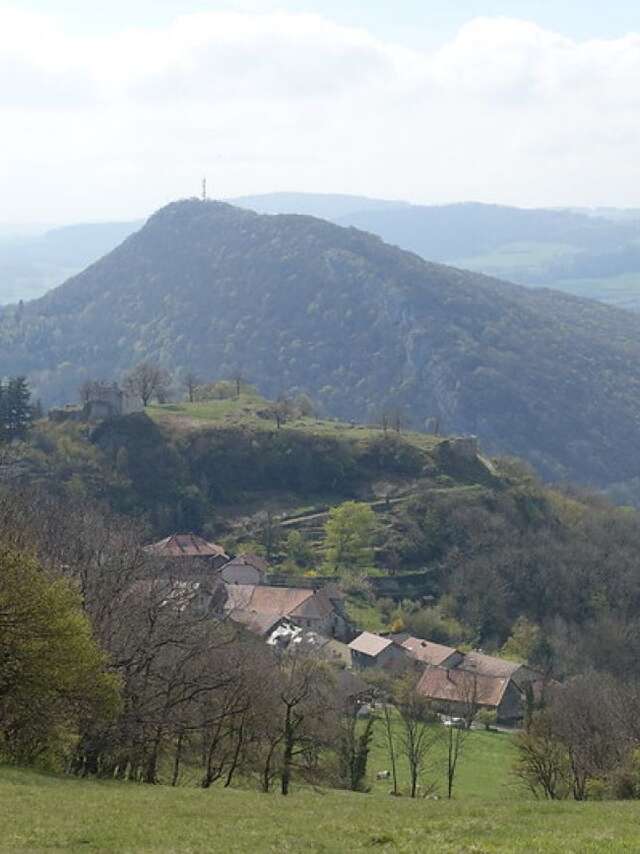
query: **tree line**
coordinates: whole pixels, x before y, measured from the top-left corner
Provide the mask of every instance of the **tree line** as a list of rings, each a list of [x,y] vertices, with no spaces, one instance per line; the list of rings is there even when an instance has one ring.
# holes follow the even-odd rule
[[[286,796],[294,779],[348,787],[354,776],[343,757],[347,744],[342,736],[346,718],[354,715],[356,696],[331,664],[297,649],[278,653],[234,624],[211,613],[199,587],[176,583],[170,567],[152,563],[141,547],[142,531],[131,523],[80,503],[65,507],[41,494],[1,495],[0,500],[1,543],[0,548],[0,757],[21,764],[40,762],[82,776],[93,775],[151,783],[162,781],[177,785],[184,776],[205,788],[253,779],[264,792],[276,786]]]

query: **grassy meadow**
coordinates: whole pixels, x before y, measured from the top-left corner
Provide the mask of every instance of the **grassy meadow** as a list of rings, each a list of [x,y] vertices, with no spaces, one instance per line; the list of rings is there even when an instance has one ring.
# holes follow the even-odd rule
[[[539,802],[531,800],[415,800],[344,792],[296,791],[288,798],[239,790],[156,787],[122,783],[86,781],[0,767],[0,849],[4,851],[116,851],[245,852],[288,854],[371,852],[410,854],[461,852],[488,854],[495,852],[631,852],[640,850],[640,812],[634,803]]]
[[[265,415],[272,404],[252,393],[241,393],[239,398],[219,399],[191,403],[187,402],[149,405],[145,411],[155,422],[180,430],[241,426],[253,430],[273,431],[276,426],[275,420]],[[312,416],[290,418],[279,428],[284,431],[301,432],[319,437],[340,438],[366,442],[379,438],[383,433],[380,425],[347,424],[340,421],[317,418]],[[432,450],[442,439],[428,434],[402,431],[402,436],[416,446],[427,451]],[[390,425],[389,432],[394,432]]]

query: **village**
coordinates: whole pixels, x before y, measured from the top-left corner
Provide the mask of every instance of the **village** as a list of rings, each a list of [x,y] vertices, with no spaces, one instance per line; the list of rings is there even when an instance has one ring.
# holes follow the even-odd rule
[[[417,681],[417,691],[440,716],[444,723],[470,727],[482,709],[496,725],[518,728],[540,697],[544,686],[543,674],[524,664],[486,654],[480,650],[464,651],[403,632],[376,633],[359,630],[349,618],[338,585],[314,579],[299,579],[298,583],[310,581],[308,586],[291,586],[279,576],[272,575],[267,560],[254,554],[227,555],[223,547],[191,533],[172,535],[146,547],[147,554],[156,559],[177,589],[191,591],[193,604],[217,620],[225,619],[260,638],[277,652],[290,648],[304,650],[305,655],[316,656],[351,675],[355,693],[366,696],[367,683],[359,677],[376,671],[394,677],[411,674]]]

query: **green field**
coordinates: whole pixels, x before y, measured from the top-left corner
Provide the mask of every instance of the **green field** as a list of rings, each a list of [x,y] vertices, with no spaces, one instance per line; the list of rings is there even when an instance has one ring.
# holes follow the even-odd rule
[[[337,792],[296,791],[288,798],[237,790],[156,787],[120,783],[83,781],[0,767],[0,849],[4,851],[90,851],[269,852],[280,854],[324,852],[379,852],[405,854],[460,852],[487,854],[491,852],[630,852],[640,850],[640,813],[633,803],[551,803],[531,801],[419,800]]]
[[[275,419],[265,416],[271,403],[252,394],[241,394],[239,399],[210,400],[192,403],[188,402],[147,406],[146,413],[156,422],[177,429],[202,429],[208,427],[242,427],[253,430],[273,431],[276,427]],[[379,439],[383,434],[381,427],[374,425],[350,425],[340,421],[309,417],[291,417],[280,427],[283,432],[291,431],[300,432],[320,437],[343,438],[358,442],[367,442],[373,439]],[[442,439],[428,434],[402,431],[402,437],[423,450],[432,450]],[[395,433],[390,427],[389,434]]]
[[[467,734],[458,767],[454,788],[454,796],[459,799],[490,800],[521,800],[531,797],[517,785],[511,773],[515,752],[511,735],[503,732],[478,730],[474,729]],[[440,737],[432,750],[423,782],[436,784],[435,792],[441,797],[446,791],[446,728],[438,724],[433,732]],[[375,781],[375,771],[390,769],[388,753],[383,734],[382,723],[378,720],[374,734],[373,746],[369,760],[369,782],[373,793],[386,794],[390,791],[390,781]],[[409,774],[406,762],[400,754],[398,759],[398,777],[401,792],[409,792]],[[395,725],[396,753],[400,753],[400,724]]]
[[[454,266],[481,272],[488,272],[494,274],[504,274],[509,271],[529,270],[543,267],[559,257],[575,254],[580,250],[576,247],[568,244],[546,242],[520,241],[503,245],[493,250],[480,255],[459,259],[452,262]]]

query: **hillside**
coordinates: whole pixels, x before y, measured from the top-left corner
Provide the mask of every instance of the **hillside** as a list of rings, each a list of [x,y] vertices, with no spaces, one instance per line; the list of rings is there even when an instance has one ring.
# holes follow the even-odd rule
[[[554,852],[571,853],[632,851],[640,844],[637,822],[637,808],[634,803],[518,802],[418,801],[344,792],[300,792],[286,798],[230,789],[203,790],[75,780],[10,769],[0,769],[0,830],[6,849],[70,851],[82,850],[179,850],[185,852],[221,850],[228,852],[265,851],[310,852],[378,851],[416,853],[430,850],[441,852]]]
[[[88,377],[115,378],[143,357],[157,360],[178,375],[187,370],[222,376],[240,371],[270,397],[306,391],[332,416],[379,423],[382,411],[401,413],[404,421],[421,430],[436,417],[444,433],[477,433],[487,451],[516,453],[530,460],[545,476],[606,485],[636,477],[640,466],[640,394],[640,319],[615,309],[545,290],[531,290],[456,269],[428,263],[368,234],[304,216],[262,216],[224,204],[191,200],[168,205],[113,252],[45,297],[0,315],[0,360],[6,373],[27,372],[44,404],[74,399],[79,382]]]
[[[353,563],[343,566],[353,620],[363,629],[388,629],[399,620],[418,636],[454,644],[472,642],[486,649],[501,649],[524,616],[537,639],[529,637],[523,655],[562,675],[593,667],[622,676],[637,673],[640,656],[640,577],[637,560],[640,538],[637,513],[579,493],[545,487],[514,460],[478,458],[445,438],[341,423],[294,415],[278,428],[269,403],[244,394],[239,399],[153,406],[146,412],[91,424],[38,422],[28,443],[4,454],[0,467],[0,485],[12,489],[11,508],[24,488],[37,491],[48,525],[65,527],[72,508],[83,514],[98,501],[140,527],[135,539],[149,543],[175,531],[194,531],[223,544],[232,554],[260,550],[276,571],[292,579],[336,573],[335,563],[327,563],[326,524],[330,510],[352,500],[368,504],[376,517],[364,572],[370,580],[363,587]]]
[[[307,533],[312,519],[321,527],[328,508],[350,498],[389,508],[413,495],[419,486],[429,487],[443,494],[486,486],[499,488],[502,482],[482,460],[464,459],[440,451],[449,445],[445,437],[401,432],[295,415],[278,428],[271,413],[273,404],[252,393],[243,393],[239,398],[152,406],[145,412],[92,424],[37,422],[28,444],[20,449],[15,479],[23,485],[39,484],[60,497],[80,491],[87,499],[107,500],[116,511],[129,515],[146,515],[156,538],[180,530],[206,530],[212,536],[242,536],[242,529],[252,515],[268,511],[288,526],[297,518]]]
[[[578,296],[595,299],[629,309],[640,310],[640,223],[637,212],[611,209],[579,210],[522,209],[491,204],[465,203],[431,206],[379,201],[360,197],[303,193],[275,193],[237,199],[237,204],[264,213],[295,213],[321,216],[342,225],[351,226],[376,234],[388,242],[418,254],[424,258],[503,278],[523,285],[551,287]]]

